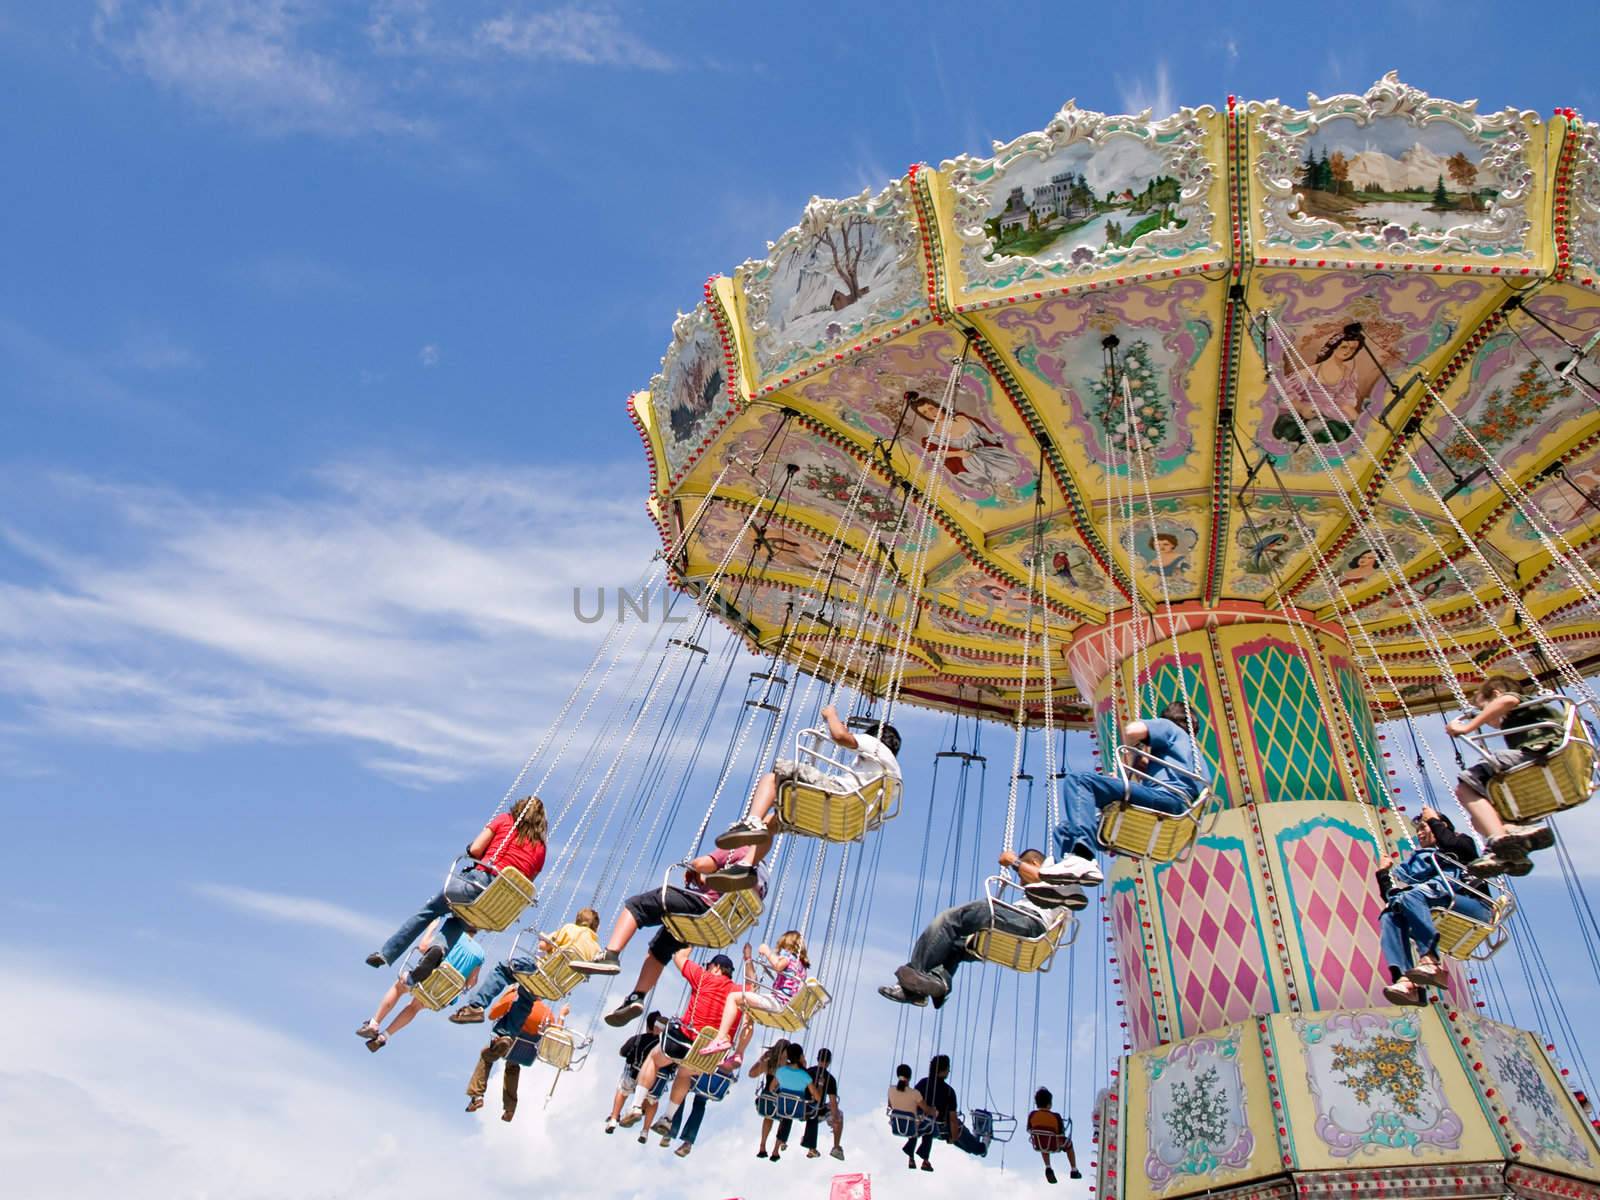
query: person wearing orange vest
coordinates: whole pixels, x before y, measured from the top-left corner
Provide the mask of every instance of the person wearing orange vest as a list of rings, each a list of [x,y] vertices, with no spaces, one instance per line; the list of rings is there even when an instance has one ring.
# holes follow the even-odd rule
[[[531,1064],[539,1039],[547,1028],[562,1026],[571,1008],[565,1004],[556,1014],[541,1000],[535,999],[519,1029],[508,1024],[507,1018],[518,995],[518,988],[512,987],[505,990],[489,1007],[488,1014],[496,1023],[493,1027],[494,1036],[481,1052],[466,1089],[469,1100],[465,1111],[474,1112],[482,1108],[492,1066],[497,1060],[506,1059],[503,1082],[502,1121],[512,1121],[517,1105],[521,1066]]]

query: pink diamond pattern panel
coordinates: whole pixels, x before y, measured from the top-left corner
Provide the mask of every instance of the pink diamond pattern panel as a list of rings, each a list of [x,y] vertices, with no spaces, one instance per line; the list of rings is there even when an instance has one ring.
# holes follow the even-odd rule
[[[1277,1011],[1276,990],[1270,977],[1243,843],[1236,839],[1202,838],[1187,862],[1157,867],[1156,875],[1163,936],[1157,945],[1165,944],[1177,998],[1178,1038],[1198,1034],[1254,1014]]]
[[[1341,820],[1319,817],[1283,830],[1277,836],[1278,850],[1310,979],[1310,1005],[1315,1009],[1363,1007],[1385,1003],[1380,992],[1387,979],[1380,948],[1378,922],[1382,909],[1374,879],[1376,856],[1371,833]]]
[[[1135,1050],[1144,1050],[1159,1044],[1151,994],[1151,981],[1144,948],[1146,932],[1143,928],[1133,890],[1129,887],[1115,888],[1110,902],[1113,932],[1124,999],[1124,1010],[1129,1041]]]

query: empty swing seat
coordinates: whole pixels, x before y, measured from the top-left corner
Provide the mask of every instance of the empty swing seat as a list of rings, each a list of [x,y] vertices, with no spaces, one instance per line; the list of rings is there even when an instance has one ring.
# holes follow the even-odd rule
[[[809,765],[838,781],[832,788],[790,779],[780,785],[777,794],[777,817],[780,830],[836,843],[856,842],[898,814],[902,795],[902,781],[886,774],[865,780],[839,756],[840,749],[825,728],[811,728],[796,734],[795,762]]]
[[[443,960],[421,983],[410,985],[410,995],[430,1011],[438,1011],[453,1003],[465,990],[466,980],[452,963]],[[414,948],[406,961],[403,977],[408,975],[420,960],[422,951]]]
[[[576,956],[570,948],[556,948],[538,957],[532,970],[517,970],[515,963],[528,961],[526,957],[518,957],[515,945],[509,960],[513,965],[513,976],[520,985],[539,998],[549,1001],[558,1000],[567,996],[585,977],[571,967]]]
[[[1025,936],[997,926],[993,922],[996,911],[1008,911],[1020,917],[1035,919],[1034,914],[1007,903],[999,897],[1005,888],[1022,891],[1021,885],[1003,876],[990,876],[985,885],[991,914],[991,926],[968,937],[967,950],[977,959],[1024,973],[1047,971],[1056,952],[1063,945],[1071,945],[1077,934],[1078,922],[1065,908],[1054,910],[1061,915],[1039,935]]]
[[[1464,891],[1490,906],[1491,916],[1488,922],[1472,918],[1453,908],[1433,909],[1433,919],[1439,938],[1439,952],[1459,960],[1484,961],[1493,956],[1510,938],[1509,919],[1515,909],[1515,898],[1502,881],[1496,881],[1493,889],[1479,886],[1470,887],[1445,877],[1453,892]]]
[[[1124,781],[1125,798],[1109,805],[1101,812],[1098,839],[1108,851],[1161,862],[1180,862],[1186,859],[1197,839],[1215,822],[1216,810],[1211,806],[1212,792],[1204,777],[1167,762],[1165,767],[1191,778],[1202,785],[1199,794],[1191,799],[1188,792],[1166,781],[1154,777],[1132,764],[1127,757],[1130,747],[1124,745],[1117,748],[1117,774]],[[1170,792],[1188,803],[1183,812],[1171,813],[1142,806],[1132,800],[1128,787],[1135,779]]]
[[[986,1145],[997,1142],[1008,1143],[1014,1135],[1017,1123],[1015,1117],[985,1109],[973,1109],[971,1113],[970,1127],[974,1135]]]
[[[725,1098],[734,1081],[733,1074],[720,1070],[704,1072],[697,1076],[691,1090],[713,1102],[720,1101]]]
[[[830,1002],[831,996],[815,977],[806,979],[803,985],[785,1005],[776,1011],[765,1011],[754,1007],[745,1009],[746,1017],[756,1024],[790,1033],[801,1033],[813,1018]]]
[[[554,1027],[546,1029],[538,1040],[538,1059],[560,1071],[576,1070],[582,1067],[587,1058],[593,1039],[579,1035],[564,1027]]]
[[[497,932],[508,929],[535,900],[534,884],[517,868],[508,866],[498,871],[475,899],[469,902],[452,902],[450,906],[455,915],[475,930]],[[451,869],[452,876],[473,865],[475,860],[464,857],[456,860]]]
[[[893,1135],[900,1138],[907,1138],[939,1135],[941,1127],[936,1117],[925,1114],[888,1108],[889,1126]]]
[[[703,913],[689,915],[667,912],[663,918],[663,926],[673,938],[686,945],[712,949],[725,948],[754,926],[763,910],[758,888],[724,893]],[[687,869],[687,862],[668,869],[662,885],[662,901],[665,908],[674,870]]]
[[[1491,777],[1487,784],[1488,798],[1504,821],[1516,823],[1533,820],[1580,805],[1589,799],[1600,783],[1596,776],[1597,760],[1596,749],[1574,701],[1564,696],[1541,696],[1530,698],[1530,703],[1560,706],[1560,718],[1497,730],[1485,729],[1464,739],[1483,753],[1486,741],[1543,730],[1559,734],[1559,742],[1546,754]]]

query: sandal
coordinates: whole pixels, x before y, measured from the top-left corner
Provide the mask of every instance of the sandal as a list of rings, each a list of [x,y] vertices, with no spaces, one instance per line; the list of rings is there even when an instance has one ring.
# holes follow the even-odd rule
[[[384,1047],[387,1043],[387,1035],[384,1033],[379,1033],[376,1037],[372,1038],[367,1041],[367,1049],[371,1052],[375,1052]]]
[[[356,1032],[356,1036],[366,1040],[370,1040],[378,1036],[381,1032],[378,1026],[369,1020],[363,1023]]]
[[[466,1112],[470,1113],[478,1111],[484,1106],[484,1101],[482,1097],[471,1097],[465,1110]]]

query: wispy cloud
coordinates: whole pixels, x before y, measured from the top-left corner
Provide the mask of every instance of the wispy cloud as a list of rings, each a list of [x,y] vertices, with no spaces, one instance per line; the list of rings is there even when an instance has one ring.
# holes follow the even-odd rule
[[[381,938],[389,930],[380,921],[344,907],[320,899],[272,892],[219,883],[198,883],[190,886],[193,892],[236,911],[273,921],[330,930],[370,940]]]
[[[1155,119],[1165,118],[1176,110],[1168,63],[1164,59],[1158,61],[1152,76],[1127,79],[1118,74],[1115,78],[1121,104],[1125,113],[1136,114],[1149,109]]]
[[[222,506],[174,492],[94,484],[80,479],[10,480],[31,502],[0,505],[14,515],[0,527],[0,542],[31,565],[34,582],[0,584],[0,706],[9,700],[26,728],[138,746],[189,746],[219,741],[321,739],[359,746],[370,768],[409,784],[428,784],[499,769],[525,753],[528,728],[520,714],[543,711],[586,660],[598,635],[572,615],[573,589],[630,584],[654,547],[653,534],[632,499],[635,471],[441,471],[366,464],[329,468],[300,495]]]
[[[440,359],[440,349],[436,343],[428,343],[421,347],[418,354],[419,363],[425,368],[432,368],[438,366]]]
[[[93,27],[94,37],[120,64],[206,110],[266,134],[308,133],[340,137],[368,134],[414,134],[428,131],[426,124],[390,109],[378,85],[335,55],[307,44],[314,8],[289,0],[99,0]]]
[[[674,69],[675,61],[627,28],[618,14],[608,6],[571,4],[543,10],[529,10],[528,6],[513,4],[488,17],[476,16],[468,11],[472,6],[460,4],[437,6],[429,0],[381,0],[374,8],[368,31],[372,46],[383,54],[461,60],[508,60],[664,71]]]
[[[132,331],[125,338],[112,357],[113,365],[144,372],[166,372],[196,370],[204,364],[196,352],[173,339],[168,333],[158,329],[143,328]]]
[[[299,298],[308,294],[354,292],[357,288],[356,280],[343,268],[312,255],[295,251],[277,251],[258,255],[235,265],[231,270],[243,283],[282,298]]]

